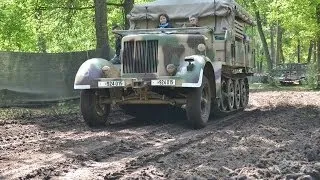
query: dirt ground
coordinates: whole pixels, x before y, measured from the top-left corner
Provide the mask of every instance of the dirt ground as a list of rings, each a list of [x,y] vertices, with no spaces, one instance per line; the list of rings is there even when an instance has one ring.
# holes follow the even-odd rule
[[[161,179],[236,179],[240,180],[251,179],[285,179],[316,180],[320,178],[320,92],[276,91],[270,92],[251,92],[249,106],[245,111],[225,117],[212,119],[206,128],[199,130],[190,130],[183,119],[151,119],[147,121],[133,118],[124,114],[121,110],[116,110],[111,114],[109,126],[98,129],[94,129],[87,127],[79,113],[55,116],[42,116],[35,118],[25,118],[9,120],[0,120],[0,179]]]

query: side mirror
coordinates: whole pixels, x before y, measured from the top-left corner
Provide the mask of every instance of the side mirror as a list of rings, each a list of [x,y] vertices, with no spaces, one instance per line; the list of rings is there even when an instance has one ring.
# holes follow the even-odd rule
[[[185,58],[185,61],[189,63],[187,67],[187,71],[192,71],[194,67],[194,64],[191,62],[194,62],[194,58],[187,58],[189,57]]]

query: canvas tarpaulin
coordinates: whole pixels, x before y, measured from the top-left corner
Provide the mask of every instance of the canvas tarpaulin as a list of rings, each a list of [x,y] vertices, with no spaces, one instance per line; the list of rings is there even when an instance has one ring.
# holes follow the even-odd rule
[[[9,52],[0,52],[0,107],[21,104],[26,104],[34,102],[44,102],[56,100],[60,100],[74,98],[79,96],[79,91],[73,89],[75,75],[78,69],[83,62],[90,58],[97,57],[99,50],[92,50],[92,51],[61,53],[31,53]]]
[[[233,0],[182,0],[158,0],[153,2],[142,4],[135,5],[134,7],[128,16],[129,19],[133,21],[137,20],[146,19],[146,18],[154,20],[158,19],[159,14],[165,13],[169,14],[170,18],[176,19],[189,17],[195,15],[199,17],[214,16],[214,15],[219,16],[228,16],[233,13],[240,18],[245,22],[249,24],[253,24],[253,20],[251,16],[237,3]]]

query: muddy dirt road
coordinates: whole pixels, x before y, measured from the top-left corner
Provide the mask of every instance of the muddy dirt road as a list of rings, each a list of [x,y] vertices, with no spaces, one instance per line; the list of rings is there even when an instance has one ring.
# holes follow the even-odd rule
[[[206,128],[199,130],[190,130],[185,124],[184,120],[162,119],[144,121],[124,115],[119,109],[111,115],[111,122],[109,126],[101,129],[92,129],[87,127],[79,113],[52,117],[43,117],[12,120],[0,120],[0,179],[244,179],[320,179],[320,92],[252,92],[248,108],[243,112],[226,117],[211,120]]]

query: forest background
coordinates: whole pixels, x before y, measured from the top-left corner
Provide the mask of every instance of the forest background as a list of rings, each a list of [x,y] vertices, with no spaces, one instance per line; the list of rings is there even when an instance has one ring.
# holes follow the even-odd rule
[[[2,0],[0,3],[0,51],[52,53],[82,51],[106,47],[114,47],[114,36],[111,31],[112,25],[119,24],[124,28],[128,28],[128,22],[125,17],[135,3],[140,3],[152,1],[153,0],[58,0],[54,1],[48,0]],[[256,21],[256,26],[252,29],[248,29],[248,33],[254,36],[256,52],[256,71],[260,73],[267,73],[276,67],[277,64],[286,63],[309,63],[309,71],[313,71],[314,80],[319,88],[320,76],[316,78],[320,71],[320,24],[320,0],[237,0],[239,4],[249,11]],[[109,51],[105,53],[110,55]]]

